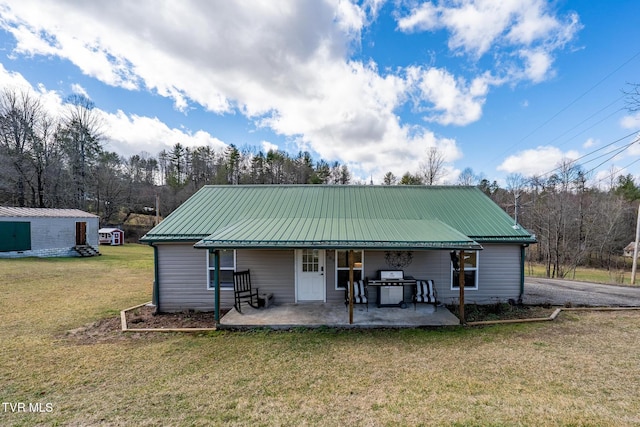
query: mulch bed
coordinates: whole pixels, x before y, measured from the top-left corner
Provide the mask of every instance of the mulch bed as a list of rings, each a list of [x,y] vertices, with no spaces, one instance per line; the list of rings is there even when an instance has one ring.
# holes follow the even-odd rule
[[[467,322],[488,321],[539,318],[548,318],[556,309],[550,306],[540,306],[514,305],[506,303],[495,303],[497,304],[481,305],[471,304],[465,305],[465,319]],[[453,314],[459,317],[459,305],[446,306]]]
[[[66,331],[60,338],[70,340],[77,344],[89,344],[119,341],[125,339],[147,339],[151,337],[158,338],[157,334],[135,331],[136,329],[213,328],[215,324],[214,312],[205,312],[189,311],[177,313],[170,313],[154,314],[154,307],[145,305],[129,311],[126,314],[128,333],[122,333],[120,316],[106,318],[72,330]],[[465,306],[465,318],[469,322],[492,320],[519,319],[549,317],[555,309],[547,306],[535,306],[513,305],[499,303],[490,305],[479,305],[471,304]],[[449,310],[457,316],[459,312],[458,306],[446,306]],[[228,310],[223,310],[220,315],[225,315]]]
[[[177,313],[170,313],[154,314],[155,308],[146,305],[129,311],[126,314],[128,329],[146,329],[150,328],[155,329],[182,328],[215,328],[215,316],[213,312],[205,312],[189,311]],[[226,311],[221,311],[221,315],[226,314]]]
[[[190,311],[178,313],[170,313],[154,314],[154,308],[146,305],[126,312],[127,326],[130,332],[124,334],[121,329],[121,320],[120,315],[103,319],[66,332],[59,337],[64,340],[69,340],[76,344],[108,343],[125,339],[146,339],[150,337],[158,338],[157,334],[142,332],[135,332],[136,329],[162,329],[185,328],[211,328],[215,327],[214,312],[200,312]],[[226,314],[227,310],[221,310],[221,315]]]

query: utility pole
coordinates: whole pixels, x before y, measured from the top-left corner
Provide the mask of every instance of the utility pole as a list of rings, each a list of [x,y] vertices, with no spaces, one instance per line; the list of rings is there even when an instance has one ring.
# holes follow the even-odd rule
[[[159,223],[159,196],[156,192],[155,199],[155,225],[157,226]]]
[[[634,246],[632,266],[631,281],[631,285],[635,285],[637,267],[638,247],[639,242],[640,238],[640,204],[638,210],[638,215],[636,229],[636,233]]]

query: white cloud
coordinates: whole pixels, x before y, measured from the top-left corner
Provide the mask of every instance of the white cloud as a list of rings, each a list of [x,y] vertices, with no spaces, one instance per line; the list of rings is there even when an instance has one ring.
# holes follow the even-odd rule
[[[402,31],[433,31],[443,29],[449,32],[449,47],[456,52],[478,57],[491,52],[504,69],[477,72],[475,76],[462,77],[447,69],[420,65],[380,73],[376,64],[348,59],[359,44],[362,30],[374,20],[385,1],[369,0],[359,3],[344,0],[220,2],[175,1],[169,2],[112,0],[107,2],[47,1],[24,0],[0,7],[0,27],[12,33],[18,42],[12,55],[60,57],[76,65],[83,73],[106,84],[134,91],[150,91],[173,100],[176,110],[187,112],[195,103],[216,114],[239,113],[327,159],[336,159],[369,172],[415,170],[428,145],[443,147],[451,158],[462,155],[454,140],[440,138],[422,126],[403,123],[395,111],[411,100],[426,121],[447,125],[465,125],[480,119],[490,87],[525,78],[537,82],[549,76],[555,50],[571,39],[579,27],[578,21],[556,17],[547,2],[540,0],[462,0],[452,3],[424,3],[397,21]],[[112,146],[128,150],[137,143],[144,151],[156,152],[155,144],[195,144],[199,141],[216,146],[224,143],[206,132],[187,133],[167,126],[157,119],[120,113],[107,116]],[[501,48],[516,47],[522,54],[509,57]],[[514,73],[512,61],[522,61]]]
[[[451,74],[445,70],[436,68],[422,69],[414,67],[409,69],[410,81],[414,81],[417,88],[418,103],[427,103],[433,106],[426,109],[435,112],[425,117],[426,121],[433,121],[445,125],[451,124],[460,125],[465,125],[479,120],[482,114],[482,108],[492,79],[487,75],[477,77],[469,84],[462,78],[457,79]]]
[[[441,28],[442,24],[440,22],[439,10],[435,5],[430,2],[425,2],[412,9],[410,14],[402,18],[398,19],[398,28],[403,31],[407,32],[420,31],[428,31]]]
[[[532,50],[524,49],[520,52],[520,56],[524,59],[524,68],[523,73],[526,77],[528,79],[535,83],[541,82],[550,76],[550,72],[553,59],[549,53],[542,49],[538,49]]]
[[[74,94],[82,95],[83,96],[88,99],[90,99],[90,97],[88,93],[85,88],[84,88],[79,84],[75,83],[71,85],[71,89]]]
[[[64,110],[61,97],[57,92],[46,89],[42,84],[34,88],[21,74],[7,71],[0,62],[0,87],[8,89],[33,93],[38,96],[40,103],[45,111],[49,113],[52,116],[61,116]]]
[[[572,150],[565,152],[556,147],[550,146],[539,146],[539,147],[522,151],[514,155],[508,157],[496,168],[507,173],[518,173],[526,177],[540,175],[547,173],[556,168],[560,161],[564,159],[572,160],[579,158],[579,153]]]
[[[262,141],[261,144],[262,150],[266,153],[268,153],[270,151],[278,151],[279,149],[278,145],[267,141]]]
[[[220,150],[226,147],[225,143],[206,132],[202,131],[190,132],[179,129],[171,128],[157,118],[146,117],[135,115],[128,115],[120,110],[114,114],[99,112],[109,131],[108,137],[105,142],[105,150],[115,151],[122,155],[128,156],[144,151],[156,154],[162,150],[167,150],[178,143],[186,147],[208,146]]]
[[[599,141],[596,140],[592,138],[588,138],[583,144],[583,148],[590,148],[599,144]]]
[[[105,149],[126,156],[137,154],[143,151],[155,153],[179,143],[187,147],[208,146],[220,150],[227,146],[224,142],[204,131],[191,132],[187,130],[171,128],[157,118],[146,117],[137,115],[128,115],[120,110],[114,114],[107,113],[96,107],[95,111],[100,117],[108,134],[105,141]],[[57,92],[49,90],[40,85],[34,89],[20,74],[8,72],[0,63],[0,87],[14,88],[20,90],[32,92],[37,95],[44,110],[54,117],[62,117],[65,111],[63,100]],[[86,96],[86,92],[78,85],[73,86],[74,93],[80,93]]]
[[[534,82],[539,82],[549,77],[553,60],[553,52],[572,40],[581,27],[577,14],[571,13],[564,17],[555,16],[551,4],[543,0],[461,0],[453,2],[441,2],[436,5],[429,1],[410,8],[407,15],[398,18],[398,29],[406,32],[447,30],[449,34],[448,44],[450,49],[479,58],[490,52],[505,65],[503,72],[515,80],[526,78]],[[511,48],[519,49],[523,63],[518,65],[508,60],[511,55]]]
[[[620,125],[625,129],[640,129],[640,112],[636,112],[635,114],[629,115],[624,116],[621,120]]]
[[[15,72],[11,72],[5,69],[2,63],[0,63],[0,86],[26,90],[31,90],[33,89],[30,83],[20,74]]]

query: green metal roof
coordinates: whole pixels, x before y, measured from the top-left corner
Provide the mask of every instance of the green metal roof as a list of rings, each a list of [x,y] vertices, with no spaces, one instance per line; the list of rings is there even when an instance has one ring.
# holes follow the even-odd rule
[[[206,186],[201,189],[140,240],[147,242],[195,241],[198,247],[297,247],[302,246],[331,247],[479,248],[478,242],[490,242],[535,243],[535,238],[521,227],[515,228],[513,220],[481,191],[474,187],[452,186],[369,186],[258,185],[254,186]]]
[[[438,220],[409,220],[358,218],[349,219],[341,218],[271,218],[241,220],[203,239],[194,246],[199,247],[224,248],[255,247],[269,247],[280,246],[305,248],[309,247],[336,248],[381,248],[388,249],[395,248],[482,249],[478,243]]]

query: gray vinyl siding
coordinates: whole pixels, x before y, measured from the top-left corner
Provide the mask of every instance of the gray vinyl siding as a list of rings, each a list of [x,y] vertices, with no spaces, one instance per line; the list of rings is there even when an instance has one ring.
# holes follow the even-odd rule
[[[169,312],[188,310],[212,311],[214,307],[214,289],[207,289],[207,275],[206,250],[193,248],[193,243],[181,244],[158,244],[160,299],[161,310]],[[465,289],[465,303],[486,304],[520,298],[520,245],[486,245],[479,255],[478,290]],[[236,270],[250,269],[253,286],[259,288],[260,293],[274,293],[275,304],[295,303],[295,261],[294,250],[257,249],[253,250],[238,250],[236,254]],[[413,260],[404,270],[405,275],[417,278],[434,280],[440,301],[444,303],[457,303],[460,291],[451,288],[451,268],[449,251],[427,251],[413,251]],[[335,250],[327,250],[325,268],[327,302],[340,303],[344,301],[344,290],[335,290]],[[364,276],[373,279],[377,277],[379,270],[389,269],[385,260],[385,251],[365,250],[364,267]],[[221,293],[221,308],[225,309],[233,307],[233,290],[223,289]],[[404,287],[404,301],[411,302],[412,287]],[[377,302],[376,287],[370,287],[369,294],[371,303]]]
[[[214,292],[207,290],[207,276],[206,251],[193,249],[193,243],[187,244],[158,244],[158,273],[160,310],[164,312],[172,312],[188,310],[209,311],[214,311]],[[221,291],[221,300],[233,300],[232,291]]]
[[[520,295],[520,253],[521,247],[517,245],[509,245],[485,244],[483,250],[478,253],[478,289],[465,289],[465,303],[489,304],[510,299],[518,299]],[[415,252],[412,264],[404,269],[406,274],[419,279],[433,279],[435,283],[439,300],[444,303],[457,303],[459,299],[459,289],[451,287],[452,276],[449,251],[422,251]],[[405,288],[405,300],[410,301],[411,295],[409,288]],[[374,278],[377,271],[367,272]],[[369,261],[364,266],[372,266]]]
[[[172,312],[188,310],[213,311],[215,303],[215,290],[207,288],[208,273],[207,268],[207,250],[193,248],[193,243],[183,244],[158,244],[160,310],[166,312]],[[236,271],[249,269],[251,273],[252,285],[258,288],[260,293],[274,293],[275,303],[293,303],[295,298],[294,285],[294,250],[238,250],[236,254]],[[225,310],[234,306],[233,289],[220,289],[220,307]]]
[[[238,271],[249,269],[251,273],[252,287],[258,287],[260,293],[274,293],[274,304],[289,303],[295,303],[295,273],[294,250],[279,250],[257,249],[255,250],[238,250],[236,257],[236,268]]]
[[[480,252],[479,265],[479,279],[478,290],[465,292],[465,303],[489,304],[499,302],[505,302],[510,299],[516,300],[521,297],[520,292],[521,264],[521,246],[517,245],[483,245],[485,249]],[[458,288],[454,292],[459,293]]]
[[[486,304],[520,298],[520,245],[497,245],[485,244],[479,254],[478,285],[478,290],[465,289],[465,303]],[[457,288],[451,290],[451,265],[449,251],[430,250],[432,251],[414,251],[412,263],[403,269],[405,276],[412,276],[417,279],[429,279],[434,280],[439,300],[444,303],[457,303],[459,299],[459,292]],[[365,251],[364,272],[366,278],[373,279],[377,278],[379,270],[390,269],[387,265],[385,259],[385,251]],[[371,286],[369,290],[370,303],[377,302],[376,287]],[[411,287],[405,286],[404,291],[404,298],[407,302],[411,301],[412,293]]]
[[[344,303],[345,299],[345,294],[344,290],[340,289],[336,290],[336,269],[335,250],[326,250],[326,264],[325,268],[326,270],[325,277],[326,275],[326,298],[327,302],[332,303]]]

